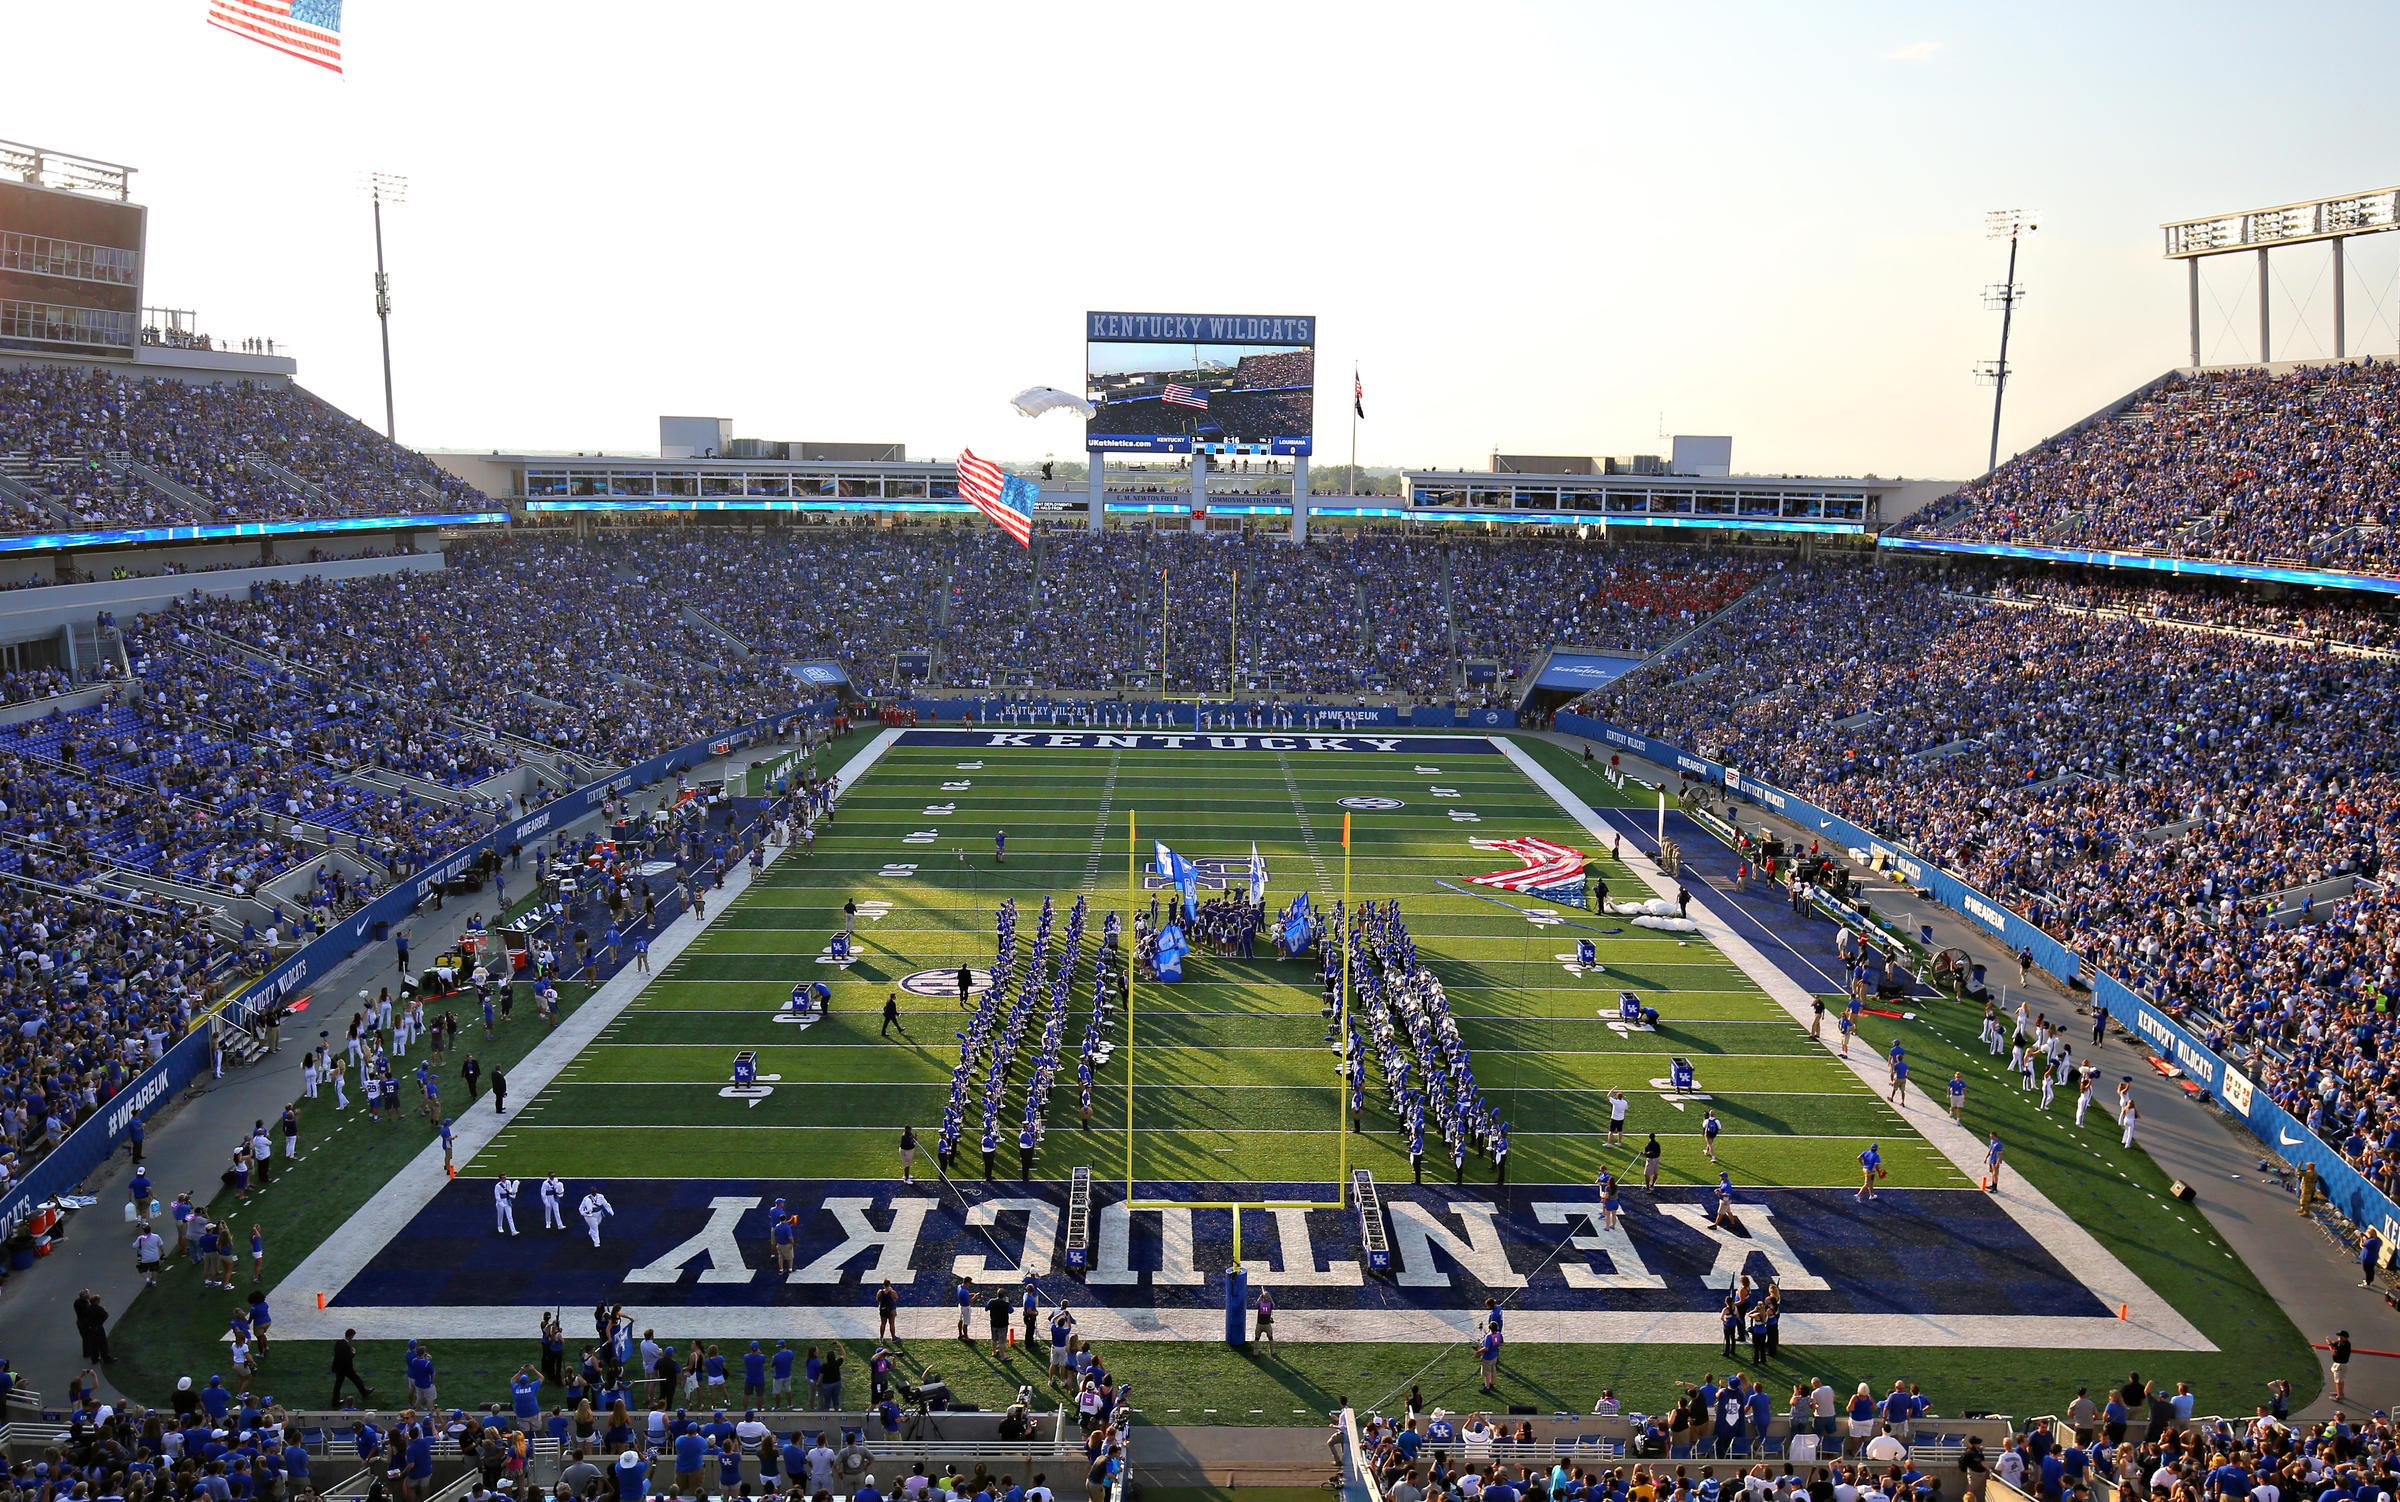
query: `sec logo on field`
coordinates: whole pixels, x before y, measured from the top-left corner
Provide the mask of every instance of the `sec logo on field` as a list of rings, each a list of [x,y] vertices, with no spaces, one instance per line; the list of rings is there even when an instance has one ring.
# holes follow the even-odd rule
[[[1401,800],[1378,796],[1353,796],[1338,800],[1339,806],[1360,811],[1388,811],[1398,809],[1404,806]]]
[[[953,999],[958,995],[956,969],[944,970],[925,970],[912,973],[900,981],[900,988],[914,995],[932,998]],[[990,989],[991,976],[988,970],[970,969],[970,996]]]

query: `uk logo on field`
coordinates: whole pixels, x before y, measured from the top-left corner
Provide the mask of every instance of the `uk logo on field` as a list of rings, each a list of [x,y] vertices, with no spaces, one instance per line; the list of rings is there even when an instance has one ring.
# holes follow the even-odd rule
[[[939,999],[950,999],[958,996],[958,970],[922,970],[908,975],[899,982],[900,989],[917,996]],[[987,991],[991,984],[991,973],[987,970],[969,969],[969,996]]]
[[[1196,873],[1196,885],[1202,888],[1221,891],[1237,886],[1246,888],[1252,873],[1251,863],[1247,857],[1233,858],[1197,857],[1189,860]],[[1143,890],[1172,890],[1177,885],[1173,878],[1160,873],[1157,863],[1149,862],[1144,865]]]

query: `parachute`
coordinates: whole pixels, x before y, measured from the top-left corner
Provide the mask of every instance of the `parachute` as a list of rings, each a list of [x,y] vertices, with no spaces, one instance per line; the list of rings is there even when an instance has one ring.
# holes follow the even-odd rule
[[[1045,386],[1033,386],[1022,391],[1009,399],[1012,407],[1026,417],[1037,417],[1055,410],[1073,410],[1088,420],[1096,415],[1096,407],[1089,401],[1072,393]]]

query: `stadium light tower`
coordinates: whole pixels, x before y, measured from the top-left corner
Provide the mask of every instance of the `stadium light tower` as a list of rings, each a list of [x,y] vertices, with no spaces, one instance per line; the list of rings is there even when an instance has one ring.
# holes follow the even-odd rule
[[[2006,209],[1986,213],[1987,239],[2006,239],[2009,244],[2006,281],[1984,289],[1985,306],[2003,312],[1998,360],[1979,365],[1976,376],[1994,386],[1994,410],[1986,473],[1996,468],[2005,387],[2010,373],[2007,356],[2014,307],[2026,294],[2014,278],[2020,242],[2038,229],[2039,212],[2017,209]]]
[[[403,176],[370,172],[367,183],[373,205],[377,266],[374,283],[376,312],[380,323],[383,380],[386,403],[387,439],[396,441],[389,335],[390,302],[381,227],[381,208],[387,202],[397,204],[405,201],[408,180]]]

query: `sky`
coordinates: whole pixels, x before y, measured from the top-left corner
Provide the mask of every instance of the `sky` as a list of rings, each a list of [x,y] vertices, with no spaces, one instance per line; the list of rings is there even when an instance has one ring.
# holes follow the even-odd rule
[[[2005,271],[1986,211],[2039,210],[2042,228],[2022,249],[2004,458],[2187,359],[2184,268],[2161,259],[2159,223],[2393,184],[2396,113],[2371,63],[2400,44],[2400,9],[2388,5],[2072,4],[1480,4],[914,5],[347,0],[341,77],[205,26],[205,0],[129,0],[103,8],[0,0],[12,52],[56,65],[10,70],[0,136],[131,164],[150,215],[149,302],[198,310],[201,329],[291,345],[308,388],[372,422],[383,411],[365,172],[405,174],[408,200],[386,212],[399,438],[420,447],[655,451],[659,414],[728,416],[738,437],[906,443],[910,455],[1080,456],[1078,419],[1017,417],[1005,398],[1030,384],[1080,390],[1082,313],[1094,309],[1319,317],[1318,462],[1348,458],[1351,366],[1365,385],[1362,464],[1479,468],[1491,453],[1665,453],[1665,433],[1732,434],[1737,471],[1964,478],[1984,466],[1992,393],[1971,377],[1999,339],[1980,294]],[[2328,252],[2312,245],[2276,257],[2270,303],[2280,358],[2330,353]],[[2352,353],[2400,349],[2400,233],[2355,241],[2349,293]],[[2209,363],[2256,358],[2253,257],[2212,262],[2202,303]]]

